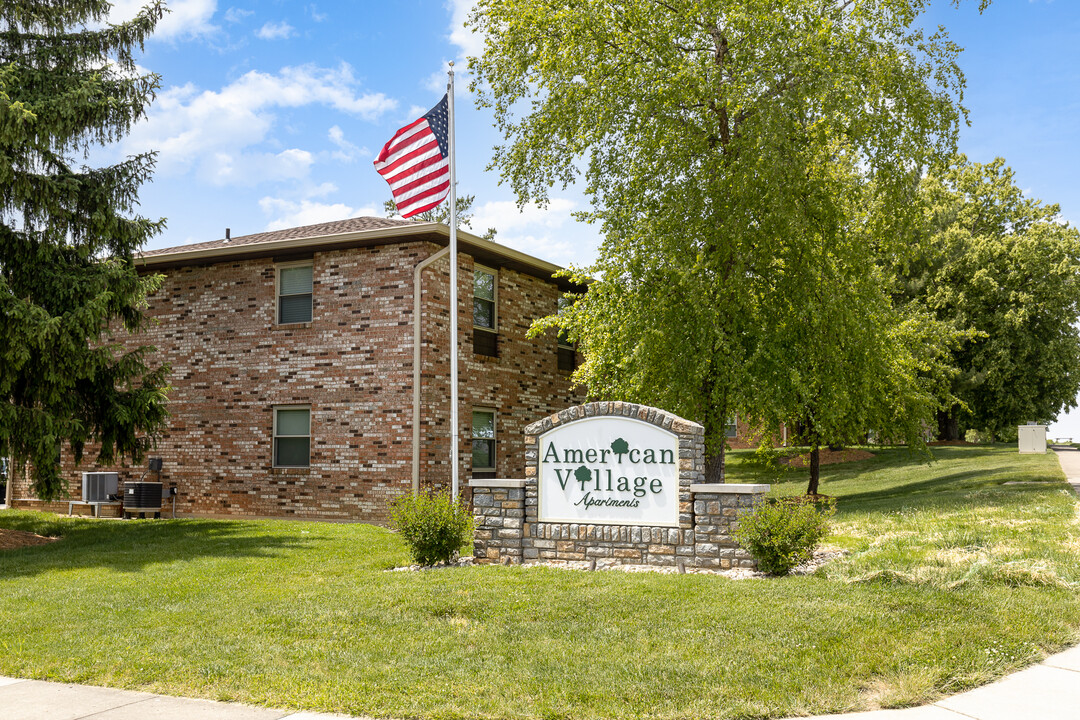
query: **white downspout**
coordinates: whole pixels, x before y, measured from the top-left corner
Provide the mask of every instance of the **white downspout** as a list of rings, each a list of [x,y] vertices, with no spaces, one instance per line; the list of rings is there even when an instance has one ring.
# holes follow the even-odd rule
[[[421,321],[422,271],[436,261],[449,255],[450,248],[446,247],[417,264],[414,269],[413,298],[413,395],[412,418],[412,490],[414,495],[419,494],[420,484],[420,432],[421,400]]]

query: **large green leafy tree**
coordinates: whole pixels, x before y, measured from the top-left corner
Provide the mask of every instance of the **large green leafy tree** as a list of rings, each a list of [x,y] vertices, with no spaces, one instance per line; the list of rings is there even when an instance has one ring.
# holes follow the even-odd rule
[[[774,416],[814,397],[813,422],[826,437],[853,423],[832,405],[843,375],[832,374],[813,391],[794,390],[813,368],[824,368],[847,333],[885,323],[880,291],[844,302],[846,288],[876,281],[873,257],[906,252],[897,239],[910,221],[919,168],[950,153],[955,144],[963,79],[955,63],[958,50],[942,32],[928,36],[913,27],[925,0],[754,0],[738,3],[716,0],[479,0],[468,22],[486,37],[483,56],[469,60],[480,102],[491,106],[507,142],[496,148],[494,162],[522,200],[544,201],[552,184],[573,182],[581,171],[594,208],[584,217],[600,224],[604,237],[597,264],[586,273],[596,279],[582,299],[551,323],[564,327],[585,353],[577,375],[593,395],[630,398],[663,406],[705,424],[710,480],[722,476],[724,423],[734,409]],[[868,353],[889,353],[889,344],[864,343],[844,367],[848,374],[896,367],[883,356],[860,362]],[[874,387],[853,377],[844,386],[866,392],[844,405],[864,405]],[[829,273],[841,273],[849,284],[833,284]]]
[[[959,440],[968,428],[996,435],[1023,422],[1048,420],[1075,404],[1080,385],[1080,233],[1060,220],[1058,207],[1025,196],[1002,158],[986,164],[971,162],[961,154],[948,166],[925,177],[920,190],[927,214],[920,257],[901,273],[900,298],[932,313],[964,335],[962,341],[952,353],[951,362],[958,371],[951,384],[953,402],[939,414],[939,438]]]
[[[757,293],[758,343],[749,361],[754,369],[750,378],[755,413],[766,429],[786,424],[789,439],[810,448],[808,494],[817,494],[820,480],[820,447],[865,441],[868,432],[917,447],[924,446],[926,425],[946,393],[943,368],[952,339],[950,328],[914,306],[895,308],[888,293],[888,276],[881,267],[872,188],[833,154],[824,159],[817,171],[830,197],[847,201],[833,204],[834,215],[818,216],[812,241],[798,258],[779,256],[777,262],[799,263],[800,273],[778,273],[773,280],[780,291]],[[797,297],[798,307],[786,305]]]
[[[145,111],[160,80],[156,75],[140,75],[132,54],[152,32],[164,9],[160,3],[151,4],[132,20],[115,26],[104,22],[111,4],[103,0],[8,0],[0,5],[0,424],[0,456],[12,456],[20,468],[28,460],[32,465],[32,491],[42,499],[55,499],[67,491],[56,460],[65,441],[80,462],[86,443],[97,443],[99,461],[109,463],[120,457],[140,458],[166,419],[165,368],[150,369],[145,358],[150,348],[125,349],[118,336],[140,329],[146,297],[159,280],[137,274],[133,254],[165,224],[134,215],[137,187],[151,175],[153,155],[138,155],[104,168],[77,166],[74,158],[120,138]]]

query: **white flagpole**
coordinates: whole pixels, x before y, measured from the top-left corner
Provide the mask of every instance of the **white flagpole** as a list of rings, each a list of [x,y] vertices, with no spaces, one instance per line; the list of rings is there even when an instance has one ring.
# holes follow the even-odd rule
[[[450,415],[451,433],[451,463],[452,497],[456,503],[459,496],[459,430],[458,387],[458,276],[456,189],[455,135],[454,104],[454,62],[450,61],[448,92],[448,139],[450,182],[449,194],[450,212],[450,261],[451,311],[450,315],[451,335],[450,339],[451,411]]]

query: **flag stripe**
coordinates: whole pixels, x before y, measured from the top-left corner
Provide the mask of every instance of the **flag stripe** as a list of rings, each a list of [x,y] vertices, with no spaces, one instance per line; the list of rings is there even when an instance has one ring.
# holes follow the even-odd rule
[[[447,132],[447,116],[444,97],[442,102],[422,117],[397,131],[382,149],[374,163],[375,168],[388,183],[399,212],[404,219],[437,207],[449,194],[449,160],[444,149]]]
[[[398,180],[389,184],[394,195],[407,195],[409,191],[432,178],[442,177],[448,174],[448,161],[439,156],[435,156],[425,161],[424,166],[417,168],[415,172],[401,175]]]
[[[436,207],[443,202],[448,194],[448,190],[445,194],[441,195],[433,202],[413,209],[406,214],[402,214],[404,218],[408,218],[420,213],[425,212]]]
[[[386,155],[380,154],[380,159],[376,163],[376,169],[381,173],[385,173],[388,169],[393,170],[394,166],[406,159],[418,149],[427,147],[434,143],[437,149],[438,144],[433,134],[426,127],[423,132],[412,135],[407,142],[400,143],[389,150]]]
[[[407,201],[403,202],[399,209],[400,214],[404,217],[407,218],[431,208],[437,205],[449,195],[449,181],[436,188],[432,189],[423,195]]]
[[[442,157],[436,140],[433,137],[430,142],[401,157],[395,162],[378,171],[389,180],[409,170],[415,163],[420,162],[432,156]]]
[[[441,182],[433,183],[424,187],[419,188],[408,197],[395,200],[400,209],[407,209],[419,202],[429,199],[435,195],[448,189],[449,185],[448,179]]]
[[[421,118],[398,130],[388,143],[387,142],[376,161],[376,164],[385,161],[387,155],[396,150],[396,147],[413,135],[426,129],[422,125],[426,126],[426,118]]]
[[[383,172],[384,179],[393,186],[400,183],[403,178],[420,171],[434,163],[445,161],[438,149],[437,142],[433,140],[430,147],[425,147],[414,156],[410,157],[408,163],[397,164],[393,169]]]

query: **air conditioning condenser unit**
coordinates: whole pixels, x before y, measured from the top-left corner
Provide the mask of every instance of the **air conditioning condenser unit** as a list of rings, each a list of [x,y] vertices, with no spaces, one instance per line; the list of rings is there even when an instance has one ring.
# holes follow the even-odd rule
[[[118,492],[118,472],[82,472],[82,501],[86,503],[104,503],[109,502],[110,496],[115,496]]]

